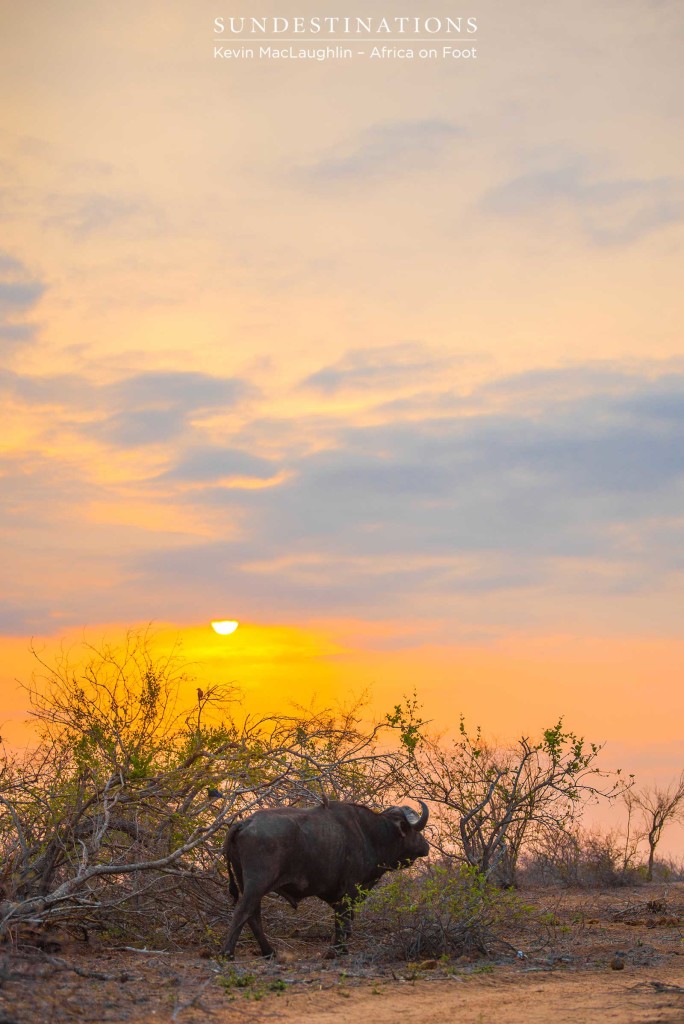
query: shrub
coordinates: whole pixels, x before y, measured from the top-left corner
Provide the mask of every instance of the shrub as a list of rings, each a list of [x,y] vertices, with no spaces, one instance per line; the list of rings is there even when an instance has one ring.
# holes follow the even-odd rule
[[[176,942],[221,931],[230,912],[225,883],[216,867],[225,830],[238,817],[262,807],[317,801],[322,791],[348,798],[382,793],[392,775],[392,754],[376,749],[376,729],[362,726],[357,706],[346,712],[312,711],[254,718],[236,711],[235,694],[214,686],[194,689],[197,696],[184,706],[181,697],[189,691],[187,674],[175,656],[159,657],[144,634],[131,632],[122,647],[86,647],[85,660],[75,662],[65,654],[53,666],[40,662],[45,676],[29,688],[37,731],[36,746],[25,754],[0,747],[0,937],[17,935],[27,923],[71,925],[115,934],[122,941]]]
[[[491,952],[494,947],[504,944],[506,930],[527,915],[529,911],[512,892],[505,892],[489,883],[478,869],[466,865],[452,866],[436,864],[391,876],[369,895],[361,910],[359,925],[372,930],[375,952],[383,959],[432,957]]]
[[[644,873],[625,856],[625,837],[618,831],[587,830],[577,827],[571,832],[560,833],[557,837],[546,837],[546,841],[538,843],[536,848],[523,856],[520,873],[522,881],[526,884],[558,884],[567,886],[614,887],[637,884],[643,880]]]
[[[653,865],[653,880],[660,882],[680,882],[684,881],[684,858],[679,858],[663,856],[655,858]],[[642,869],[645,875],[647,870],[647,866],[643,864]]]

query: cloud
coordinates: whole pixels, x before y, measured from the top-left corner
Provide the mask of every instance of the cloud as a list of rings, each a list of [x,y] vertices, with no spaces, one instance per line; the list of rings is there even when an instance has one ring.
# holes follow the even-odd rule
[[[382,348],[351,350],[335,363],[325,367],[308,376],[302,383],[303,387],[331,395],[344,391],[394,389],[408,386],[415,387],[418,381],[435,374],[447,364],[418,344],[406,343]]]
[[[132,448],[175,440],[189,430],[193,416],[212,410],[232,408],[255,393],[255,389],[243,379],[225,378],[194,371],[143,372],[106,384],[99,385],[80,375],[28,376],[0,370],[0,390],[29,405],[63,408],[70,418],[77,412],[86,414],[85,421],[71,422],[72,427],[88,436],[119,447]],[[66,415],[62,421],[69,423]]]
[[[40,528],[47,524],[55,525],[58,521],[65,525],[75,509],[91,500],[96,490],[95,486],[86,483],[78,467],[73,461],[44,455],[27,447],[19,453],[3,455],[0,459],[0,525],[29,531],[35,527]]]
[[[449,121],[432,119],[410,121],[380,122],[368,128],[354,139],[300,171],[301,177],[310,184],[331,185],[398,177],[409,173],[434,167],[457,139],[463,135],[463,130]]]
[[[0,636],[25,636],[39,633],[44,635],[51,631],[49,623],[50,617],[50,611],[48,607],[43,605],[35,605],[27,606],[0,599]]]
[[[116,407],[116,412],[87,428],[108,442],[121,447],[134,447],[165,442],[177,438],[187,429],[191,417],[195,414],[217,408],[223,409],[235,406],[251,390],[244,382],[237,379],[217,377],[197,372],[169,371],[161,373],[148,372],[132,376],[104,387],[102,392],[105,402]]]
[[[23,313],[34,305],[43,294],[44,287],[41,283],[32,281],[0,281],[0,310],[4,313]]]
[[[194,613],[210,616],[217,604],[239,606],[244,615],[362,614],[370,619],[386,617],[400,611],[418,613],[419,606],[426,601],[434,603],[441,615],[454,595],[477,597],[481,595],[519,591],[539,583],[539,571],[504,564],[501,560],[482,560],[468,565],[420,558],[410,551],[402,559],[386,559],[376,552],[366,557],[340,557],[334,553],[317,559],[265,552],[264,545],[216,540],[173,550],[142,553],[129,567],[143,591],[163,595],[182,586],[191,595]]]
[[[562,161],[548,169],[534,171],[517,176],[489,191],[483,198],[481,205],[486,212],[507,216],[527,216],[535,214],[548,214],[549,210],[569,209],[575,214],[582,229],[594,243],[601,245],[628,245],[664,227],[684,220],[684,184],[676,178],[601,178],[581,159]]]
[[[131,586],[130,580],[121,567],[140,553],[188,541],[188,535],[179,535],[172,516],[160,510],[159,515],[138,525],[126,521],[127,502],[141,498],[129,480],[121,491],[119,485],[93,474],[91,461],[80,461],[76,451],[70,451],[62,458],[26,448],[12,457],[0,457],[0,536],[4,555],[0,567],[0,592],[5,603],[0,609],[0,628],[11,634],[28,632],[51,633],[58,629],[90,622],[148,620],[159,613],[151,610],[150,594]],[[164,597],[166,607],[175,599],[177,608],[184,598],[183,591]]]
[[[88,466],[30,455],[3,463],[4,527],[25,590],[13,596],[19,604],[49,565],[51,578],[67,580],[63,588],[44,591],[44,600],[75,621],[125,604],[127,615],[153,604],[156,617],[205,613],[234,599],[249,615],[361,612],[369,618],[405,613],[447,616],[467,602],[497,601],[508,621],[542,613],[566,594],[628,595],[670,587],[684,563],[677,553],[684,549],[684,376],[674,362],[641,367],[599,364],[517,374],[486,385],[421,419],[385,405],[358,427],[339,417],[309,417],[307,430],[317,430],[317,446],[302,446],[299,417],[264,425],[244,409],[244,421],[223,444],[200,442],[192,424],[195,415],[242,401],[251,394],[245,382],[197,373],[140,373],[98,387],[78,376],[27,378],[5,372],[0,381],[7,392],[37,408],[48,408],[61,390],[79,419],[74,428],[123,449],[173,440],[164,472],[151,465],[137,495],[147,508],[157,500],[170,512],[168,534],[154,522],[147,530],[89,520],[89,509],[120,509],[119,484],[90,480]],[[323,387],[366,387],[368,380],[401,382],[407,364],[430,360],[420,349],[399,347],[400,356],[383,351],[376,360],[353,352],[332,367],[342,378]],[[116,581],[81,595],[76,578]],[[236,476],[269,483],[268,487],[235,487]],[[276,438],[279,457],[264,457]],[[135,500],[135,483],[128,483],[124,497]],[[211,524],[196,535],[191,523]],[[16,552],[13,538],[27,538]]]
[[[665,424],[669,423],[673,426],[684,427],[684,376],[673,376],[665,379],[659,386],[639,394],[627,396],[621,404],[621,408],[627,413],[641,417],[647,417],[655,423],[661,421]]]
[[[421,600],[448,602],[453,599],[539,588],[625,594],[660,585],[677,567],[670,553],[684,544],[684,447],[684,377],[674,373],[657,375],[589,366],[510,377],[497,385],[509,408],[487,412],[488,387],[475,397],[484,411],[339,429],[330,447],[310,454],[290,454],[287,477],[271,488],[237,492],[207,472],[202,486],[180,500],[211,512],[237,540],[195,543],[144,557],[131,568],[148,582],[179,581],[218,593],[228,579],[232,590],[254,606],[261,600],[271,606],[339,610],[349,601],[369,615],[398,611]]]
[[[30,376],[6,369],[0,368],[0,394],[4,394],[29,406],[40,407],[70,407],[82,405],[85,397],[89,395],[92,402],[92,392],[97,390],[90,381],[76,374],[34,375]]]
[[[100,233],[110,233],[126,229],[134,222],[137,231],[144,224],[148,231],[158,229],[161,222],[161,212],[147,200],[134,196],[120,196],[92,192],[75,194],[54,194],[47,199],[48,214],[45,219],[46,225],[58,227],[76,239],[84,239]]]
[[[185,482],[210,482],[229,477],[242,477],[260,480],[267,480],[277,475],[279,467],[273,461],[256,456],[239,449],[227,447],[202,447],[189,450],[173,467],[161,475],[161,479]]]
[[[158,404],[169,405],[189,411],[223,405],[233,405],[236,401],[245,396],[249,389],[243,381],[233,378],[224,378],[199,372],[187,371],[167,371],[163,372],[146,372],[127,377],[106,387],[104,392],[116,402],[135,407]]]
[[[31,340],[35,335],[35,326],[26,320],[46,291],[44,283],[34,278],[26,266],[6,252],[0,251],[0,353],[11,351],[18,345]]]
[[[178,437],[183,431],[187,422],[186,410],[172,407],[165,409],[139,409],[131,408],[113,415],[87,428],[89,434],[93,433],[101,439],[117,447],[133,448],[151,444],[165,443]]]

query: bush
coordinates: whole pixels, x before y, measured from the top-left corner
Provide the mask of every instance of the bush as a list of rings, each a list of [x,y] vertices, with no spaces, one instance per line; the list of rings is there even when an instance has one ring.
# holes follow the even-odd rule
[[[684,858],[679,858],[662,856],[655,859],[653,865],[653,880],[660,882],[680,882],[684,881]],[[643,865],[641,869],[645,875],[648,866]]]
[[[366,928],[372,931],[376,955],[383,959],[403,958],[407,960],[473,953],[487,954],[498,945],[506,945],[504,936],[509,928],[527,916],[529,912],[516,895],[491,885],[476,868],[465,866],[429,865],[391,876],[369,895],[359,914],[360,931]]]
[[[45,675],[29,689],[37,725],[37,745],[25,755],[0,747],[0,937],[17,935],[27,923],[70,925],[104,932],[121,940],[170,944],[222,932],[230,912],[225,882],[217,867],[226,829],[237,817],[267,806],[316,802],[323,791],[347,800],[382,793],[392,775],[392,754],[376,750],[376,729],[361,727],[358,706],[346,712],[313,711],[263,717],[235,716],[235,695],[218,687],[195,688],[196,697],[183,706],[188,680],[176,657],[158,657],[145,634],[131,633],[122,647],[86,647],[85,659],[75,662],[64,654],[53,667],[40,661]]]
[[[520,877],[525,884],[559,884],[567,886],[610,887],[638,884],[644,879],[644,872],[625,856],[625,837],[619,831],[585,830],[578,827],[571,832],[565,832],[539,843],[536,849],[524,854],[520,868]]]

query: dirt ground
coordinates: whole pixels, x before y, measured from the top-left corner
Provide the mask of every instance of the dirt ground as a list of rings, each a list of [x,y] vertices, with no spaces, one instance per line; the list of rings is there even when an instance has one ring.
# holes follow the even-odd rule
[[[492,955],[388,964],[376,964],[367,942],[349,956],[333,962],[320,959],[325,947],[319,937],[279,942],[280,956],[274,964],[255,957],[248,941],[233,965],[187,950],[144,952],[101,945],[95,948],[68,941],[51,953],[29,950],[0,953],[0,1024],[47,1024],[76,1021],[180,1024],[307,1021],[349,1024],[412,1022],[475,1024],[495,1020],[500,1024],[579,1024],[596,1021],[623,1024],[684,1024],[684,884],[665,888],[645,887],[633,890],[524,893],[525,899],[538,907],[543,923],[511,937],[517,946]]]

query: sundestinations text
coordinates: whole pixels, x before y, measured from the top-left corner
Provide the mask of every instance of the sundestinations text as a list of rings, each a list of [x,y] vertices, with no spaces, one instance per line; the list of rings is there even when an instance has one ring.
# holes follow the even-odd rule
[[[355,17],[337,16],[315,17],[247,17],[214,17],[214,36],[229,35],[280,35],[284,34],[323,35],[334,37],[354,35],[363,36],[396,34],[409,36],[463,34],[472,35],[477,32],[477,19],[473,17]]]

